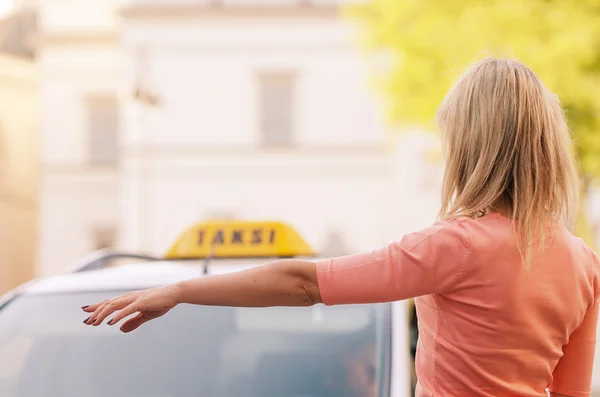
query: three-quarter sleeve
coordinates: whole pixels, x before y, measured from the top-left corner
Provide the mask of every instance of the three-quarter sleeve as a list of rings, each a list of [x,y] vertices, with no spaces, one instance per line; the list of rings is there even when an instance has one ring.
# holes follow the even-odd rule
[[[318,284],[323,302],[327,305],[390,302],[435,293],[449,292],[460,279],[467,265],[471,245],[469,233],[462,220],[441,221],[426,229],[405,235],[400,241],[393,242],[381,248],[368,252],[317,261]]]
[[[596,299],[594,306],[587,312],[581,325],[571,334],[568,344],[563,347],[563,354],[556,367],[553,372],[553,381],[548,391],[575,397],[589,397],[591,393],[592,372],[594,363],[596,336],[596,331],[598,320],[598,299]]]
[[[594,363],[600,300],[600,292],[597,282],[595,288],[595,298],[592,306],[586,313],[581,324],[570,336],[568,342],[563,348],[563,355],[556,366],[553,372],[553,380],[548,390],[555,393],[576,397],[589,397],[591,394],[591,390],[593,370]],[[593,259],[596,271],[600,270],[600,262],[596,256],[592,254]]]

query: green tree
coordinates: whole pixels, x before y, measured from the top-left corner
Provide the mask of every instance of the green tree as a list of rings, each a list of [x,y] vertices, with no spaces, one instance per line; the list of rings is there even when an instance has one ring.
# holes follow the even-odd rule
[[[583,192],[587,191],[593,181],[600,179],[600,2],[593,0],[373,0],[351,7],[348,11],[351,18],[357,19],[363,28],[366,49],[386,53],[391,66],[376,76],[376,85],[387,98],[390,118],[395,124],[418,124],[431,127],[435,111],[445,94],[466,66],[487,55],[513,57],[525,63],[535,71],[549,88],[559,96],[567,113],[584,181]],[[593,235],[584,214],[579,213],[577,232],[592,244]]]

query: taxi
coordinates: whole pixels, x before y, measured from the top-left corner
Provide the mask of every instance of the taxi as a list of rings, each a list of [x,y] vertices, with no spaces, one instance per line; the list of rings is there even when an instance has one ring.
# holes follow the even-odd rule
[[[264,263],[273,258],[319,258],[298,232],[285,223],[273,221],[211,221],[195,225],[184,231],[163,257],[108,250],[96,252],[84,259],[69,273],[32,281],[14,290],[0,300],[0,397],[64,397],[87,396],[101,397],[128,396],[151,397],[329,397],[403,397],[413,395],[410,302],[340,306],[284,307],[262,309],[179,305],[162,319],[148,323],[132,334],[123,334],[113,327],[86,327],[82,322],[80,307],[89,302],[102,300],[128,291],[155,287],[188,279],[237,271]]]

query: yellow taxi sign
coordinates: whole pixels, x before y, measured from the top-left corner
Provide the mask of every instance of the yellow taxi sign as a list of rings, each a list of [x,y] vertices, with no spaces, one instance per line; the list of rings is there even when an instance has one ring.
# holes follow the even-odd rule
[[[217,258],[279,257],[308,256],[314,255],[314,251],[295,230],[284,222],[274,221],[209,221],[195,225],[184,232],[166,254],[166,259],[182,259],[205,258],[209,256]]]

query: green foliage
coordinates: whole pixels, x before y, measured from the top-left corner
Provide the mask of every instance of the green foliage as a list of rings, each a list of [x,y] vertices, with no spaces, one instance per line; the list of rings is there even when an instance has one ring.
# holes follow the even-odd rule
[[[600,177],[600,2],[595,0],[372,0],[367,3],[353,6],[347,11],[364,26],[364,43],[369,50],[384,51],[392,60],[389,70],[379,75],[376,83],[388,98],[390,117],[394,122],[431,125],[437,107],[452,84],[468,65],[487,55],[513,57],[527,64],[561,100],[566,110],[586,180]]]

